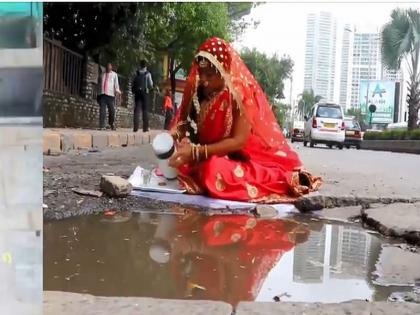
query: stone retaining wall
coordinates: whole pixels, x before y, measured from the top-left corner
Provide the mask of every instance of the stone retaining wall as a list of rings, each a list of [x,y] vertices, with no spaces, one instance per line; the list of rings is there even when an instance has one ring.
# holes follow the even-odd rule
[[[64,128],[68,127],[75,128],[86,128],[93,129],[99,127],[99,105],[96,98],[97,85],[101,71],[101,67],[91,57],[86,56],[84,61],[81,88],[80,94],[74,95],[64,94],[57,91],[45,90],[43,94],[43,114],[44,128]],[[131,89],[131,78],[124,78],[120,76],[119,81],[122,94],[122,101],[116,107],[116,128],[133,128],[134,98]],[[164,119],[162,115],[163,95],[153,92],[148,95],[149,99],[149,124],[151,129],[159,129],[163,128]]]
[[[91,129],[99,127],[99,106],[96,101],[80,97],[61,95],[49,92],[44,92],[43,101],[43,108],[44,112],[43,119],[44,128],[64,128],[68,127],[79,128],[89,128]],[[118,106],[116,109],[116,124],[117,128],[133,128],[133,109],[129,107],[129,108]],[[159,129],[163,128],[164,118],[160,115],[152,113],[149,113],[149,123],[151,129]]]

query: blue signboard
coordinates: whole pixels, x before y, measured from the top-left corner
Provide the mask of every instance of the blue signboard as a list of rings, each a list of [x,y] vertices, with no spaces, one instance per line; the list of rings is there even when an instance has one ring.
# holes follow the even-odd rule
[[[376,106],[376,111],[372,115],[372,123],[377,124],[385,124],[394,123],[395,91],[395,82],[391,81],[377,80],[362,80],[360,84],[359,94],[360,106],[363,115],[364,114],[370,115],[368,108],[372,104]]]

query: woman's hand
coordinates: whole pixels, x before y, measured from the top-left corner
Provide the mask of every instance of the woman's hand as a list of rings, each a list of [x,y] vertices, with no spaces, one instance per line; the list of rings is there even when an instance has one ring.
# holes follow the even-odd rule
[[[188,142],[184,141],[185,137],[178,147],[177,152],[170,158],[169,162],[169,166],[174,168],[178,168],[182,166],[183,165],[188,164],[192,162],[192,151],[191,144]]]

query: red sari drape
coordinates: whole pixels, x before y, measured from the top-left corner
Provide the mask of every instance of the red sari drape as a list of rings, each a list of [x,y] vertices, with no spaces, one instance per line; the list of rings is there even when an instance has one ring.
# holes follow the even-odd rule
[[[231,136],[234,120],[233,116],[234,105],[245,116],[251,127],[251,133],[244,148],[239,152],[234,152],[225,156],[212,156],[206,160],[194,165],[187,165],[181,168],[179,179],[190,193],[204,193],[215,198],[266,203],[292,202],[302,195],[318,189],[322,182],[319,177],[315,177],[305,171],[297,154],[289,146],[277,122],[265,95],[258,83],[249,71],[239,56],[228,43],[218,38],[211,38],[200,47],[197,56],[209,60],[224,79],[226,87],[223,91],[214,97],[211,102],[201,106],[196,120],[198,140],[201,145],[214,143]],[[185,122],[191,111],[193,100],[198,82],[197,75],[199,66],[194,62],[185,88],[181,107],[173,123],[173,129]]]
[[[187,221],[177,227],[178,237],[182,235],[178,241],[174,242],[171,263],[172,272],[182,297],[198,299],[223,300],[235,306],[239,301],[254,301],[258,294],[269,272],[279,262],[283,255],[295,246],[294,233],[299,224],[288,220],[267,220],[257,219],[244,215],[218,215],[209,217],[200,217],[192,225]],[[304,230],[305,240],[309,235],[309,230]]]

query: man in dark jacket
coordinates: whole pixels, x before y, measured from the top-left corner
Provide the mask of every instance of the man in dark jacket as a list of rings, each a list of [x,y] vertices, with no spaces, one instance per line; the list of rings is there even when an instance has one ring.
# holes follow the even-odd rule
[[[133,80],[132,89],[135,98],[134,119],[134,126],[133,131],[137,132],[139,128],[139,117],[140,111],[142,111],[143,127],[143,132],[149,132],[148,111],[148,95],[149,91],[153,88],[153,84],[152,77],[146,66],[146,63],[143,59],[140,63],[140,68],[137,70],[136,75]]]

